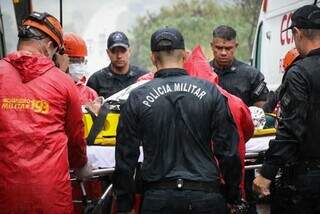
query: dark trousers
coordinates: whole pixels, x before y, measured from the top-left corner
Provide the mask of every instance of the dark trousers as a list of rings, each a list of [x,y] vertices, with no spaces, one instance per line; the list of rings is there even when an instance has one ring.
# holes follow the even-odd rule
[[[143,201],[142,206],[142,214],[226,214],[226,203],[224,197],[219,193],[212,193],[200,191],[188,190],[182,190],[160,189],[150,189],[145,192]]]
[[[246,199],[248,203],[248,214],[257,214],[256,206],[257,200],[256,193],[253,192],[253,187],[252,189],[253,183],[253,181],[255,177],[255,170],[247,170],[245,173],[245,187]]]
[[[280,213],[285,214],[315,214],[320,213],[320,169],[318,170],[313,170],[293,177],[290,182],[286,183],[286,178],[283,179],[285,184],[275,188],[272,192],[271,197],[271,214],[276,214]]]

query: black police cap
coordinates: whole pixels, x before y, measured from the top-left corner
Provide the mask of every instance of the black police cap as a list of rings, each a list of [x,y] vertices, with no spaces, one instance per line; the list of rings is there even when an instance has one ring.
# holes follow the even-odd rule
[[[159,51],[170,50],[181,49],[185,49],[184,39],[180,32],[176,29],[174,28],[166,27],[158,30],[152,34],[151,39],[151,51]]]
[[[107,48],[110,49],[114,48],[115,47],[123,47],[127,49],[130,45],[129,46],[129,41],[127,37],[123,32],[117,31],[112,33],[111,33],[108,38],[107,44]]]
[[[299,29],[320,29],[320,9],[318,6],[314,5],[306,5],[296,10],[293,14],[291,18],[292,23],[291,24],[289,27],[282,31],[286,31],[295,27]]]

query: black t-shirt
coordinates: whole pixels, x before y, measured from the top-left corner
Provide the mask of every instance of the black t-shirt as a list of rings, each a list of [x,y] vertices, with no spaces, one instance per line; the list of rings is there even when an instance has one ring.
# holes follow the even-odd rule
[[[258,101],[265,101],[267,97],[268,91],[264,78],[263,74],[253,67],[238,60],[234,60],[232,64],[229,68],[223,69],[218,68],[213,59],[210,64],[214,71],[219,77],[219,85],[227,91],[232,94],[242,99],[246,105],[251,106]]]
[[[129,66],[129,71],[127,74],[123,75],[115,74],[111,69],[111,65],[108,66],[94,73],[89,79],[87,83],[87,87],[88,86],[96,91],[99,96],[104,96],[102,97],[106,98],[116,93],[132,84],[136,82],[139,77],[147,73],[147,71],[136,66],[132,65]]]

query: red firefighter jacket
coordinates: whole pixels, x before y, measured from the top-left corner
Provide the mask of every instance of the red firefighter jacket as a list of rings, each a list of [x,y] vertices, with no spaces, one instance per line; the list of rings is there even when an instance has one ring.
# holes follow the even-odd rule
[[[98,96],[96,92],[96,91],[85,85],[83,80],[81,80],[76,83],[76,84],[78,91],[81,105],[83,105],[87,103],[95,100]]]
[[[0,213],[72,213],[72,200],[69,173],[69,167],[79,168],[85,165],[87,161],[86,152],[86,145],[84,140],[82,116],[77,88],[70,78],[64,73],[54,66],[53,61],[42,55],[33,54],[29,52],[21,51],[12,54],[0,61],[0,162]]]

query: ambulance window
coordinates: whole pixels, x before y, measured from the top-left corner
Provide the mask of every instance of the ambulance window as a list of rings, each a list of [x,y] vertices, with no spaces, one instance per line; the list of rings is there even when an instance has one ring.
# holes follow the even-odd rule
[[[262,29],[263,23],[262,21],[259,25],[257,33],[257,40],[256,49],[255,58],[254,67],[255,67],[260,70],[261,68],[261,52],[262,36]]]

